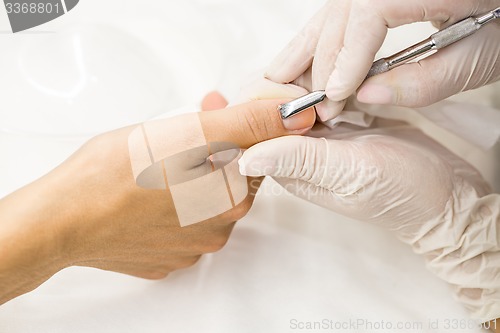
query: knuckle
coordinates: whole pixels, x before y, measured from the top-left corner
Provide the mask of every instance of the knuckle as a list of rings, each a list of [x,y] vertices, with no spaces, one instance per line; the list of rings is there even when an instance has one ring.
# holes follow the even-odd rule
[[[263,131],[265,131],[265,126],[258,120],[257,113],[254,107],[248,108],[246,112],[240,113],[239,121],[242,129],[243,127],[247,133],[250,135],[252,140],[255,142],[259,142],[263,141],[264,137],[262,134]]]
[[[414,108],[423,107],[433,104],[436,100],[439,89],[435,89],[433,88],[440,85],[437,78],[446,73],[442,73],[440,69],[435,69],[441,72],[436,74],[431,76],[428,74],[429,70],[420,62],[416,62],[415,64],[409,66],[415,66],[411,71],[413,74],[414,79],[407,83],[400,84],[397,74],[392,74],[391,81],[394,88],[394,105]]]
[[[208,253],[214,253],[219,251],[224,247],[227,242],[228,238],[221,238],[219,239],[213,240],[207,245],[205,250],[207,254]]]
[[[194,265],[198,262],[201,257],[201,255],[197,255],[197,256],[190,257],[184,260],[179,266],[179,268],[185,268],[190,267]]]
[[[218,234],[213,237],[205,244],[203,253],[212,253],[216,252],[220,250],[226,245],[232,230],[233,223],[230,227],[223,229],[223,231],[218,232]]]
[[[92,138],[85,143],[83,147],[97,154],[101,153],[104,154],[103,150],[105,150],[109,145],[110,138],[110,134],[108,133],[103,133],[105,134],[100,134]]]
[[[248,195],[244,200],[229,211],[225,214],[225,219],[232,222],[239,220],[245,216],[246,216],[249,211],[251,208],[253,203],[254,197],[253,195]]]
[[[159,280],[163,279],[167,277],[170,271],[171,270],[154,270],[152,271],[145,272],[141,274],[140,273],[140,277],[150,280]]]
[[[238,114],[238,119],[240,127],[243,133],[247,133],[255,143],[261,142],[265,140],[278,135],[281,127],[278,123],[278,114],[277,110],[274,118],[269,110],[269,105],[263,101],[255,101],[248,104],[248,108]]]
[[[357,0],[355,3],[356,8],[372,8],[373,6],[373,1],[371,0]],[[383,3],[382,1],[381,6]]]
[[[110,155],[111,151],[115,145],[112,140],[112,136],[108,133],[104,133],[94,137],[88,141],[83,145],[82,150],[84,153],[85,161],[89,167],[99,167],[100,163],[94,163],[97,161],[104,161],[108,160]],[[119,156],[116,153],[115,156]]]
[[[422,96],[422,99],[415,99],[415,107],[424,106],[431,105],[434,98],[433,95],[434,95],[433,91],[435,90],[430,87],[434,87],[436,82],[430,82],[426,79],[427,75],[424,73],[425,69],[421,66],[419,66],[419,78],[418,82],[420,83],[418,87],[418,91],[420,96]]]

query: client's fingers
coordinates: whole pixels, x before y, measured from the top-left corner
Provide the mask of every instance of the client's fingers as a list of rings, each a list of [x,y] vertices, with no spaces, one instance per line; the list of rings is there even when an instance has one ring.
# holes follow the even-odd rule
[[[204,111],[212,111],[225,108],[228,104],[227,100],[218,92],[214,91],[209,93],[203,98],[201,105],[201,110]]]
[[[289,119],[282,120],[277,107],[288,100],[257,100],[227,108],[210,112],[203,112],[199,114],[205,136],[206,142],[230,142],[242,148],[247,148],[257,143],[274,138],[283,136],[296,134],[297,135],[304,134],[315,124],[315,114],[314,109],[309,109]]]

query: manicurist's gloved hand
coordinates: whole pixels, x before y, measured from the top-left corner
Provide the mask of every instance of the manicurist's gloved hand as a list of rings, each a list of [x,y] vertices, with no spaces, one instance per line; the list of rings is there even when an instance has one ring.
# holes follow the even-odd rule
[[[174,188],[170,182],[165,190],[140,188],[133,177],[129,141],[134,130],[147,128],[141,140],[148,134],[149,152],[145,150],[145,159],[158,153],[152,148],[159,146],[168,149],[188,151],[188,158],[175,167],[195,171],[205,165],[210,166],[208,156],[190,161],[191,148],[197,148],[193,137],[202,130],[207,143],[228,142],[245,149],[261,141],[289,134],[303,134],[314,124],[315,115],[312,109],[293,120],[282,122],[276,107],[285,100],[262,100],[198,114],[179,122],[177,117],[147,125],[128,127],[101,135],[91,140],[64,163],[44,177],[0,200],[0,304],[32,290],[63,268],[70,266],[88,266],[153,279],[165,277],[171,271],[194,264],[201,254],[217,251],[225,244],[236,221],[245,215],[250,208],[260,181],[253,179],[247,195],[239,204],[216,216],[185,227],[180,227],[177,207],[172,200]],[[225,102],[220,96],[212,94],[203,103],[205,109],[224,108]],[[226,182],[211,182],[211,192],[216,194],[219,186],[226,192]],[[200,209],[204,202],[188,202],[189,207]],[[183,175],[170,174],[168,180],[177,179]],[[141,162],[139,155],[133,163]],[[170,125],[177,120],[176,126]]]
[[[255,145],[245,152],[240,160],[240,173],[254,177],[271,176],[288,191],[304,199],[351,218],[377,224],[392,231],[404,242],[411,245],[414,251],[424,256],[429,269],[452,286],[457,297],[471,312],[473,317],[485,322],[500,316],[500,194],[490,194],[489,187],[474,168],[416,129],[406,126],[389,129],[355,132],[339,135],[334,139],[293,136],[275,139]]]
[[[311,81],[307,85],[310,90],[326,90],[329,101],[317,106],[318,114],[322,121],[333,119],[341,112],[348,97],[357,91],[358,100],[365,103],[378,104],[388,104],[412,107],[420,107],[432,104],[460,92],[477,88],[496,81],[500,78],[500,22],[490,23],[473,36],[448,47],[434,55],[417,63],[404,65],[389,72],[369,79],[362,84],[385,38],[388,29],[414,22],[425,21],[432,21],[435,26],[442,29],[467,17],[485,13],[500,6],[500,0],[463,0],[459,1],[411,0],[404,1],[394,0],[377,1],[363,0],[330,0],[311,20],[295,39],[280,53],[267,70],[266,77],[278,83],[288,83],[297,80],[299,85]]]

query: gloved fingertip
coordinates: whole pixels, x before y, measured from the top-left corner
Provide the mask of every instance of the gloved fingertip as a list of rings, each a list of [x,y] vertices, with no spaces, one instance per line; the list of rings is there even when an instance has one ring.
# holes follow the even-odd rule
[[[264,77],[274,82],[282,84],[286,84],[292,81],[298,73],[295,73],[296,64],[291,63],[292,60],[287,57],[284,58],[282,53],[275,58],[265,70]]]
[[[268,68],[267,67],[264,74],[264,78],[265,78],[274,82],[283,84],[288,83],[283,80],[284,76],[284,71],[279,66],[271,64]]]
[[[304,51],[313,48],[309,40],[304,40],[301,36],[301,38],[292,43],[293,46],[289,46],[277,56],[265,70],[265,78],[275,82],[284,84],[292,82],[305,72],[311,65],[314,57],[313,51]],[[301,52],[293,51],[296,49],[303,51]]]
[[[355,91],[355,87],[353,86],[352,79],[349,74],[336,68],[331,74],[325,89],[326,94],[328,99],[332,101],[341,101],[345,100],[351,96]]]
[[[387,86],[382,84],[369,83],[362,86],[359,90],[357,94],[357,98],[359,102],[370,104],[377,104],[381,105],[394,104],[394,99],[395,95],[393,89]]]
[[[271,174],[274,169],[273,164],[268,160],[264,158],[254,158],[250,157],[250,158],[242,156],[238,161],[239,167],[239,171],[241,175],[251,177],[258,177],[265,176]]]
[[[243,156],[238,160],[239,169],[239,173],[244,176],[250,176],[247,173],[245,165],[245,162]]]
[[[343,102],[336,102],[329,100],[327,100],[322,103],[316,105],[316,111],[318,116],[322,122],[325,122],[333,119],[338,116],[341,112],[343,108],[344,104]]]
[[[325,91],[327,98],[333,101],[340,101],[346,99],[349,95],[345,96],[346,94],[342,91],[344,90],[339,89],[339,84],[336,83],[336,80],[330,80],[327,85]]]

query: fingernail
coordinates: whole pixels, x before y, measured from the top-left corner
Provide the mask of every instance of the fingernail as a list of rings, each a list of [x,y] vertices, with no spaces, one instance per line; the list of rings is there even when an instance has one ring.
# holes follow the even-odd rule
[[[299,117],[299,115],[286,119],[283,119],[283,124],[285,128],[292,131],[304,129],[303,119],[302,121]]]
[[[288,130],[294,132],[291,134],[296,134],[306,132],[311,129],[314,124],[316,119],[316,115],[315,110],[311,108],[300,113],[292,117],[286,119],[282,119],[283,124],[284,128]]]
[[[357,94],[357,98],[359,102],[370,104],[379,104],[383,105],[388,104],[393,104],[394,94],[392,89],[386,86],[377,84],[366,84],[360,88]]]
[[[240,174],[244,176],[254,177],[258,177],[267,175],[271,174],[274,169],[274,165],[266,159],[251,159],[249,160],[242,157],[238,161]]]

